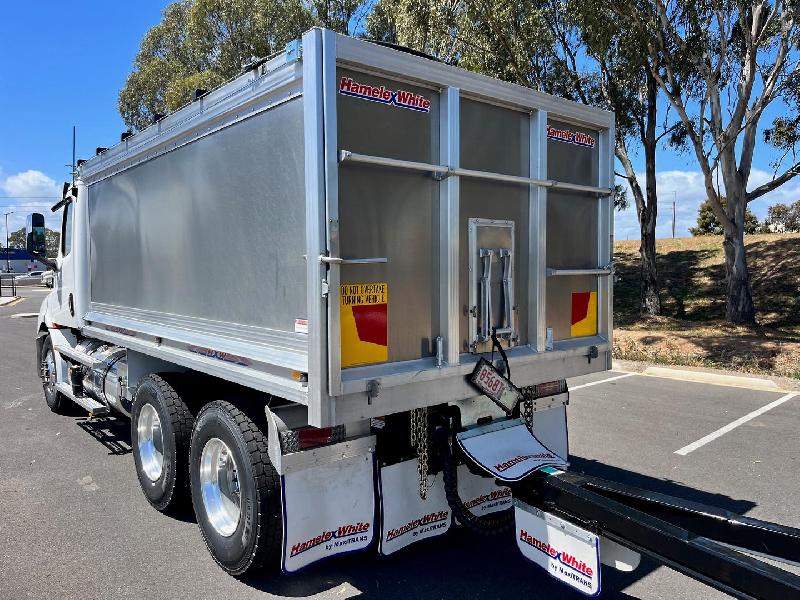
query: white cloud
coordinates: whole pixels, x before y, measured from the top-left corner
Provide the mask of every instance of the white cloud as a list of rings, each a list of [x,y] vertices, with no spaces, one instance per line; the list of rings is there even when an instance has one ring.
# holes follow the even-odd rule
[[[45,215],[47,226],[52,229],[60,229],[60,214],[53,214],[49,209],[61,196],[61,186],[54,180],[41,171],[32,169],[7,176],[0,171],[0,213],[14,212],[8,218],[8,229],[13,232],[24,226],[27,214],[34,212],[39,212]],[[5,227],[4,219],[0,227]]]
[[[689,227],[695,226],[699,207],[706,197],[703,176],[699,171],[688,171],[674,170],[657,173],[656,180],[659,200],[656,233],[659,238],[672,237],[672,203],[674,198],[676,202],[676,237],[690,236]],[[768,207],[776,203],[790,203],[800,199],[800,179],[788,182],[772,192],[750,203],[749,207],[761,221],[766,216]],[[615,213],[615,238],[619,240],[640,238],[639,227],[632,195],[628,189],[628,198],[631,206],[625,211]],[[773,178],[772,173],[754,168],[751,174],[748,188],[751,190]],[[645,181],[644,174],[638,173],[639,183],[644,188]],[[627,180],[618,179],[618,183],[627,186]]]
[[[59,186],[54,180],[38,170],[28,170],[5,178],[1,185],[5,195],[22,197],[43,196],[58,196]]]

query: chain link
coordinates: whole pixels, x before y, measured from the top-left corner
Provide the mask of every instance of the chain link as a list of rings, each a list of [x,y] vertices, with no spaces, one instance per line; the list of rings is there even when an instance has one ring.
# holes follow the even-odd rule
[[[523,397],[520,404],[521,414],[527,428],[532,434],[533,422],[533,409],[534,401],[532,397],[533,394],[531,388],[525,388],[521,391],[523,392]]]
[[[410,411],[410,438],[411,446],[417,449],[419,485],[419,494],[421,499],[425,500],[427,496],[428,484],[428,408],[424,407]]]

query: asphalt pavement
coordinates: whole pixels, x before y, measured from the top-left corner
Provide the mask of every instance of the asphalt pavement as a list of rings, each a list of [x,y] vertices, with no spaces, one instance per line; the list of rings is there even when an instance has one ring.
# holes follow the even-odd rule
[[[351,597],[400,599],[581,598],[520,557],[512,538],[478,538],[455,527],[446,535],[382,559],[372,551],[330,560],[292,576],[265,573],[238,580],[223,573],[209,557],[191,513],[178,518],[161,515],[150,507],[139,489],[131,455],[129,423],[124,419],[88,420],[78,408],[69,417],[52,414],[44,402],[34,359],[35,318],[20,315],[36,313],[45,290],[23,289],[24,301],[0,308],[0,599],[44,598],[311,598],[338,599]],[[799,527],[800,395],[780,401],[786,394],[611,372],[570,380],[570,458],[573,469]],[[721,598],[725,595],[645,558],[634,573],[621,573],[605,567],[602,572],[603,598]]]

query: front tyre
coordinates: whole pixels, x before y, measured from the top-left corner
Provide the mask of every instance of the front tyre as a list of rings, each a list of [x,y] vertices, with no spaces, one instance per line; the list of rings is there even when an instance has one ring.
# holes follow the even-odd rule
[[[185,389],[184,378],[179,374],[152,374],[142,381],[137,388],[131,411],[131,439],[135,465],[141,489],[152,506],[163,513],[188,504],[189,495],[188,456],[194,418],[180,390]]]
[[[281,551],[282,533],[280,480],[268,457],[266,436],[250,418],[232,404],[224,401],[214,401],[203,408],[196,420],[191,442],[190,465],[192,500],[200,531],[213,558],[229,574],[240,576],[250,569],[266,564],[277,566]]]
[[[44,394],[46,402],[51,411],[58,414],[63,413],[68,399],[56,389],[57,375],[57,371],[53,346],[51,337],[47,335],[42,343],[40,354],[40,376],[42,381]]]

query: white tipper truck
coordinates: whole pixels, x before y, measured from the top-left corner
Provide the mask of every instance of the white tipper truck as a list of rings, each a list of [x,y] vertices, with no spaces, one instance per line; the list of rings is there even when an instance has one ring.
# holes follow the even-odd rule
[[[612,205],[614,114],[473,73],[395,48],[312,29],[277,56],[254,63],[238,77],[212,92],[198,91],[191,103],[81,163],[74,184],[65,184],[61,238],[53,290],[41,304],[35,347],[47,403],[54,412],[74,401],[98,419],[111,413],[130,418],[132,451],[141,490],[159,512],[191,503],[208,550],[222,569],[234,575],[272,566],[291,572],[340,553],[371,549],[386,555],[459,526],[508,536],[534,564],[590,596],[600,591],[600,562],[632,570],[642,550],[679,565],[681,561],[617,526],[580,512],[620,502],[623,492],[599,494],[600,484],[569,479],[566,378],[610,369],[612,341]],[[44,255],[44,218],[34,213],[28,221],[28,249]],[[567,506],[568,491],[588,496]]]

